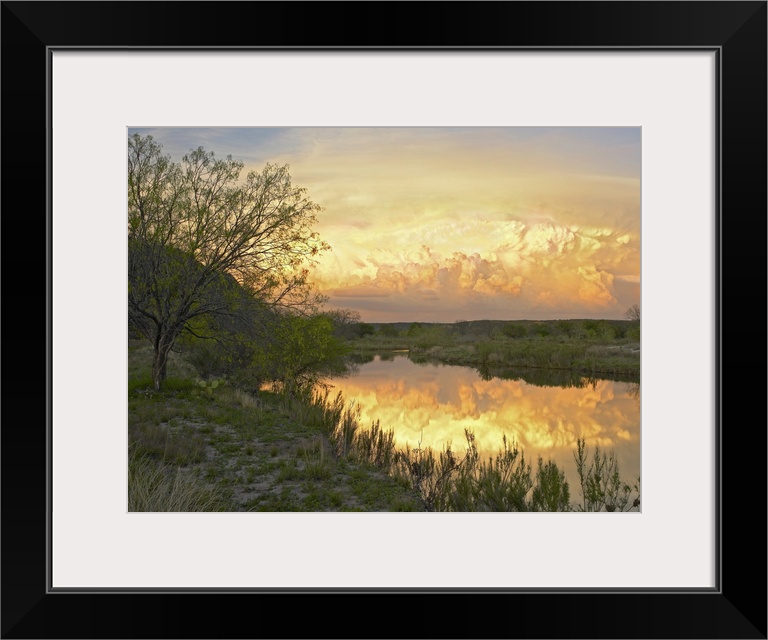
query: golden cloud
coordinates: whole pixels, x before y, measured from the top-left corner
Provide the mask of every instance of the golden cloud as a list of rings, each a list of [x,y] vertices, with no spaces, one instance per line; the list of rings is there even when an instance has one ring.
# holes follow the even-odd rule
[[[343,261],[336,257],[319,264],[312,275],[320,289],[338,296],[403,295],[428,295],[433,299],[479,297],[522,298],[535,307],[575,306],[581,308],[607,309],[618,304],[613,291],[614,271],[623,270],[622,281],[631,281],[640,276],[626,275],[626,268],[639,259],[639,242],[630,234],[605,228],[583,228],[562,226],[549,221],[528,224],[520,220],[478,221],[459,222],[449,219],[441,224],[430,225],[420,237],[412,228],[406,235],[414,236],[409,244],[398,238],[398,242],[382,242],[376,249],[367,249],[361,244],[356,253],[346,246],[347,259]],[[480,250],[471,252],[449,249],[468,245]],[[425,238],[434,242],[434,246],[424,243]]]

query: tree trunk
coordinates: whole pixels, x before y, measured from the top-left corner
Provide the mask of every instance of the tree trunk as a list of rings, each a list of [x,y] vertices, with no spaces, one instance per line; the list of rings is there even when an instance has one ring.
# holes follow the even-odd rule
[[[173,343],[162,337],[158,337],[155,343],[155,351],[152,370],[153,383],[155,390],[160,390],[165,382],[167,374],[167,362],[169,353]]]

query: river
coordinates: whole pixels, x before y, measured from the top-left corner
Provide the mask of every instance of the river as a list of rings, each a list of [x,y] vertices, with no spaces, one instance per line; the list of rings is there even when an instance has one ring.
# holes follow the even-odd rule
[[[407,353],[376,355],[372,361],[357,365],[350,375],[329,380],[334,392],[341,391],[348,402],[355,402],[361,408],[361,426],[366,427],[378,420],[382,428],[393,431],[397,447],[430,447],[440,451],[448,442],[459,456],[466,450],[465,428],[474,432],[479,454],[493,454],[501,449],[503,436],[517,443],[535,472],[538,456],[555,461],[565,472],[570,486],[572,503],[580,497],[580,491],[573,454],[579,437],[585,438],[590,454],[595,445],[615,454],[622,477],[628,481],[635,481],[640,473],[640,412],[639,383],[575,377],[538,369],[516,377],[508,373],[503,377],[482,376],[473,368],[432,363],[417,364],[409,359]],[[536,384],[527,383],[523,378],[535,380]]]

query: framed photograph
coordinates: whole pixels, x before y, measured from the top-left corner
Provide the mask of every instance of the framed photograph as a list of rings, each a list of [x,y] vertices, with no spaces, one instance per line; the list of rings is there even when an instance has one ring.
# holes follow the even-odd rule
[[[32,219],[45,242],[45,262],[6,261],[6,309],[24,308],[23,340],[9,323],[8,358],[7,397],[25,399],[37,418],[8,418],[3,433],[3,637],[309,637],[338,636],[766,638],[765,434],[762,401],[757,428],[736,413],[735,370],[740,371],[739,398],[764,398],[765,382],[745,354],[757,352],[753,314],[741,308],[738,352],[735,333],[737,300],[722,275],[740,273],[743,290],[765,294],[766,182],[766,2],[602,3],[54,3],[3,2],[5,238],[28,238]],[[450,321],[474,321],[480,305],[537,301],[553,310],[540,321],[556,320],[567,295],[556,288],[578,270],[584,300],[601,297],[615,315],[637,304],[642,307],[641,396],[637,459],[643,502],[624,513],[428,513],[292,511],[146,512],[128,506],[127,300],[126,184],[129,135],[153,135],[171,153],[204,139],[218,156],[228,154],[224,133],[241,142],[256,131],[257,161],[291,159],[298,184],[336,204],[340,242],[353,238],[355,212],[382,244],[367,250],[396,252],[402,267],[367,279],[342,261],[365,262],[349,248],[315,274],[339,300],[354,301],[362,323],[387,324],[386,310],[404,304],[413,312],[440,308]],[[406,174],[427,180],[426,139],[432,138],[455,193],[452,228],[476,247],[459,255],[444,212],[434,220],[432,243],[410,248],[401,213],[391,208],[368,220],[364,203],[387,184],[407,198]],[[595,248],[594,274],[581,262],[559,273],[549,257],[502,239],[498,220],[517,222],[557,255],[559,222],[570,216],[571,246],[620,245],[636,253],[638,273]],[[466,203],[470,183],[493,195],[493,178],[515,186],[516,198],[487,213],[491,195]],[[547,150],[542,131],[580,166],[559,164],[550,183],[540,176]],[[548,260],[548,276],[517,281],[502,266],[512,261]],[[376,627],[351,631],[338,618],[347,603]],[[27,352],[31,340],[46,347],[45,384]],[[307,612],[295,620],[271,619],[280,599]],[[382,609],[394,603],[410,605],[423,629]],[[31,275],[46,283],[46,303],[31,311]],[[579,198],[569,186],[573,175],[600,186]],[[376,164],[380,177],[368,183],[355,170],[364,159]],[[500,609],[485,616],[451,606],[478,602]],[[620,410],[605,429],[630,441],[633,433],[619,424]],[[375,159],[385,129],[395,154]],[[377,308],[375,297],[394,290],[408,294]],[[462,299],[458,280],[472,277],[473,298]],[[526,137],[528,154],[513,160],[508,151]],[[636,218],[619,243],[615,220]],[[535,211],[550,221],[549,235],[535,228]],[[357,192],[338,195],[339,173]],[[505,321],[513,318],[486,307],[481,316]],[[590,317],[586,306],[565,317]],[[243,610],[258,614],[243,626]],[[535,400],[554,409],[555,399]]]

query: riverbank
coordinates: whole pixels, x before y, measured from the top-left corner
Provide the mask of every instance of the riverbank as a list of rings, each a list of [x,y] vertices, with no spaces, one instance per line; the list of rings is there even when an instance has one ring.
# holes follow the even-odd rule
[[[227,384],[200,386],[193,368],[174,353],[169,368],[169,377],[162,392],[153,390],[151,382],[151,348],[143,343],[129,347],[129,510],[136,511],[424,511],[420,496],[406,481],[393,478],[379,468],[348,455],[339,455],[323,421],[326,417],[299,398],[267,390],[246,393]]]
[[[480,332],[467,330],[462,333],[460,325],[418,325],[414,330],[389,331],[383,330],[348,341],[353,353],[359,355],[369,355],[390,351],[407,351],[413,360],[431,361],[453,365],[474,367],[482,374],[498,375],[506,369],[521,368],[569,371],[586,376],[619,376],[625,380],[640,381],[640,351],[639,330],[628,330],[616,321],[619,331],[609,324],[601,325],[594,320],[595,332],[575,331],[582,326],[559,321],[547,323],[511,323]]]
[[[593,461],[579,473],[582,499],[573,501],[562,469],[551,461],[532,466],[518,447],[504,438],[499,453],[489,458],[478,454],[473,433],[466,431],[466,450],[395,449],[392,432],[375,422],[362,428],[360,414],[347,405],[342,395],[309,388],[286,390],[242,390],[222,380],[199,381],[192,366],[175,355],[169,365],[169,376],[162,391],[154,391],[150,373],[151,351],[147,344],[129,346],[129,510],[134,511],[464,511],[511,510],[515,511],[628,510],[639,506],[639,482],[631,484],[620,478],[612,454],[595,449]],[[598,487],[601,491],[588,497],[585,487]]]

